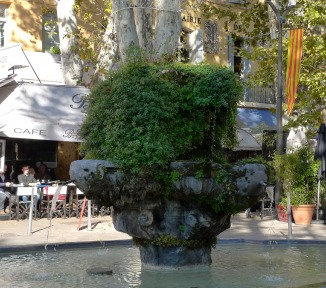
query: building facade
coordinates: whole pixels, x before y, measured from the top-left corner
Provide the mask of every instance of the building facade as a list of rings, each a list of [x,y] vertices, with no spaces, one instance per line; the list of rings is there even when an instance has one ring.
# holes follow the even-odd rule
[[[11,99],[28,99],[25,104],[31,106],[29,113],[20,116],[26,107],[15,107],[15,112],[11,111],[11,117],[0,117],[0,122],[3,126],[0,136],[6,146],[5,155],[6,162],[13,167],[26,162],[35,165],[39,162],[45,162],[56,171],[56,179],[69,180],[69,168],[71,161],[79,159],[78,146],[80,140],[74,137],[82,120],[85,104],[83,99],[88,90],[83,87],[69,87],[64,84],[60,54],[60,41],[56,11],[56,0],[0,0],[0,113],[9,113]],[[254,64],[243,58],[237,51],[246,44],[242,39],[232,39],[231,34],[235,26],[230,28],[228,33],[223,29],[224,21],[216,18],[205,19],[196,1],[184,2],[182,13],[182,34],[179,41],[178,54],[179,61],[194,63],[200,63],[204,61],[229,66],[245,83],[247,74]],[[275,95],[270,88],[255,87],[246,89],[243,99],[239,105],[239,128],[254,128],[260,125],[274,126],[276,121],[268,109],[275,107]],[[211,5],[225,5],[234,9],[240,9],[238,4],[243,0],[210,0]],[[62,119],[74,115],[77,110],[81,113],[70,120],[71,124],[68,128]],[[58,136],[52,136],[63,127],[67,128]],[[87,30],[82,21],[77,18],[77,23]],[[60,113],[53,106],[61,107]],[[14,120],[19,121],[17,125],[12,125]],[[48,100],[41,105],[42,99]],[[47,128],[42,128],[40,122]]]

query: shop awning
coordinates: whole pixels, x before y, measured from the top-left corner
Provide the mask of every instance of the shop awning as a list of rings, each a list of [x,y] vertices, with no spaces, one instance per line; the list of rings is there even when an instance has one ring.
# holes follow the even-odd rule
[[[257,135],[261,134],[265,130],[274,130],[276,126],[276,118],[274,113],[267,109],[243,108],[237,108],[237,124],[238,128],[237,131],[238,145],[232,150],[237,151],[257,151],[262,150],[262,146],[253,135]]]
[[[261,145],[258,142],[252,135],[252,134],[243,129],[238,128],[237,131],[237,137],[238,143],[233,149],[233,151],[261,151],[262,149]]]
[[[4,137],[43,140],[49,140],[71,142],[82,142],[78,135],[79,130],[84,118],[87,107],[87,102],[85,98],[89,93],[89,89],[79,86],[24,84],[16,87],[8,86],[0,87],[0,136]]]

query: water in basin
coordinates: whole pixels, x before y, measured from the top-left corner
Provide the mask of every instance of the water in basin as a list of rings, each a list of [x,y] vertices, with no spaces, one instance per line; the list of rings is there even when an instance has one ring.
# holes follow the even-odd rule
[[[219,244],[212,252],[212,267],[196,267],[177,269],[161,269],[141,266],[138,248],[130,246],[106,246],[99,248],[66,250],[60,249],[35,252],[9,253],[0,253],[0,288],[7,288],[72,287],[112,287],[117,288],[121,287],[172,288],[192,288],[239,287],[243,288],[252,287],[326,287],[326,250],[324,245],[302,245],[278,244],[274,245],[250,244]],[[95,275],[86,271],[95,267],[106,268],[113,271],[112,275]]]

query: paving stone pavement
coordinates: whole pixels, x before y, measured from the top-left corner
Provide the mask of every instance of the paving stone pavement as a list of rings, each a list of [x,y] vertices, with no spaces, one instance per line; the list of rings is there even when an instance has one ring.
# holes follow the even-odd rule
[[[65,243],[70,243],[99,242],[119,240],[125,240],[132,239],[127,234],[116,231],[112,223],[111,216],[95,217],[91,219],[91,225],[89,230],[87,217],[83,218],[80,224],[80,228],[78,231],[78,225],[79,219],[75,218],[68,218],[64,219],[60,218],[56,218],[49,220],[45,218],[33,220],[32,223],[32,232],[29,236],[29,223],[28,219],[18,221],[14,220],[0,221],[0,251],[1,247],[26,246]]]
[[[320,242],[325,241],[326,245],[326,227],[323,220],[313,220],[310,225],[297,225],[293,223],[282,222],[272,218],[271,216],[267,216],[262,219],[257,215],[251,218],[247,218],[245,213],[241,213],[231,217],[231,228],[225,231],[218,236],[219,239],[236,239],[259,240],[290,240],[294,241],[298,240],[303,241],[318,241]]]
[[[28,219],[19,221],[13,220],[0,221],[0,252],[2,247],[29,246],[52,244],[72,243],[103,242],[121,240],[131,240],[131,237],[124,233],[116,231],[113,226],[111,216],[105,216],[101,217],[96,217],[91,219],[91,225],[89,230],[87,217],[83,218],[80,226],[80,230],[77,229],[79,219],[75,218],[55,218],[51,220],[45,219],[32,220],[32,233],[28,235],[29,222]],[[289,224],[275,220],[271,216],[267,216],[261,219],[258,215],[248,219],[244,213],[240,213],[231,217],[231,228],[218,235],[218,239],[223,240],[288,240],[291,234],[291,240],[312,241],[326,242],[326,227],[322,221],[314,221],[309,225],[296,225],[292,223],[292,233],[289,234]]]

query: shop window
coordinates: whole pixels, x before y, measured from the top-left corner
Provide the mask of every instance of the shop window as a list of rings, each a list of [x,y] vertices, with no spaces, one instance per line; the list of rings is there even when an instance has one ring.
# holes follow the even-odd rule
[[[57,162],[57,142],[55,141],[40,140],[22,139],[13,139],[9,138],[11,139],[6,139],[6,144],[5,161],[8,163],[16,163],[28,164],[34,166],[38,162]]]
[[[55,169],[57,166],[57,141],[40,140],[22,139],[8,138],[6,139],[1,139],[5,141],[5,162],[8,166],[8,172],[11,174],[11,178],[17,183],[17,176],[21,173],[21,169],[22,165],[28,165],[33,168],[37,171],[38,163],[46,163],[51,172],[51,176],[55,174]]]
[[[44,52],[46,52],[44,51],[50,52],[51,47],[59,47],[60,43],[59,38],[59,31],[58,27],[57,16],[53,13],[47,13],[49,14],[44,14],[42,17],[42,31],[43,29],[42,36],[42,48]]]

